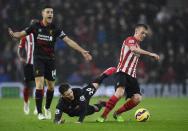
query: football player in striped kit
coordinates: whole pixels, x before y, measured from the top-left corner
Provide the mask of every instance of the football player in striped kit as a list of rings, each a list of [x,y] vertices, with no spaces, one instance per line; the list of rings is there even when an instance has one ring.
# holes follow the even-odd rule
[[[33,58],[34,44],[34,40],[33,33],[30,34],[21,38],[17,51],[18,57],[20,61],[23,65],[24,81],[24,87],[23,91],[24,105],[23,109],[25,114],[27,115],[31,112],[30,111],[29,103],[30,105],[29,98],[33,91],[34,84],[34,80],[33,63]],[[39,21],[36,19],[32,19],[30,23],[30,26]]]
[[[122,113],[132,109],[140,103],[142,97],[140,92],[140,88],[136,78],[136,70],[138,62],[140,55],[144,55],[149,56],[155,59],[155,60],[159,60],[159,55],[144,50],[140,48],[140,42],[144,40],[148,33],[148,29],[147,25],[143,24],[139,24],[135,26],[135,31],[134,36],[131,36],[125,39],[122,46],[121,51],[119,63],[117,67],[116,78],[116,86],[115,88],[116,90],[113,96],[112,95],[108,101],[107,100],[106,106],[103,113],[102,114],[97,120],[99,122],[103,122],[106,120],[107,116],[111,110],[115,107],[116,103],[120,100],[120,98],[126,95],[127,100],[118,110],[114,112],[113,117],[119,122],[124,122],[124,120],[120,113]]]

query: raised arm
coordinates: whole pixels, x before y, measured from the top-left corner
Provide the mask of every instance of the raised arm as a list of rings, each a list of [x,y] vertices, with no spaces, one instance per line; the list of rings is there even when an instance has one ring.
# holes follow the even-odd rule
[[[63,113],[60,109],[56,108],[54,120],[55,125],[56,124],[60,124],[65,123],[63,122],[66,121],[61,119]]]
[[[18,32],[13,32],[11,28],[8,28],[8,31],[11,37],[16,38],[21,38],[27,35],[26,31],[25,30]]]
[[[152,53],[148,51],[147,51],[135,46],[131,46],[129,47],[132,52],[137,53],[142,55],[146,55],[152,57],[156,60],[158,61],[160,59],[159,55],[155,54],[157,53]]]
[[[89,53],[89,51],[87,51],[80,46],[74,41],[67,36],[66,35],[63,39],[63,40],[67,45],[81,53],[82,55],[85,59],[85,60],[89,61],[92,60],[92,57]]]

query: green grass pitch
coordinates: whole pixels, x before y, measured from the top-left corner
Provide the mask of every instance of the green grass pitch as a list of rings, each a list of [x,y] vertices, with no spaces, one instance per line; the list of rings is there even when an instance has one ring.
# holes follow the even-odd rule
[[[23,110],[23,100],[16,98],[4,98],[0,100],[0,131],[188,131],[188,98],[144,98],[140,105],[128,112],[123,114],[123,117],[127,120],[123,123],[117,123],[112,117],[113,110],[109,115],[108,120],[104,123],[97,123],[95,122],[98,116],[100,116],[101,112],[87,117],[84,122],[85,123],[80,124],[76,124],[77,119],[76,117],[72,118],[68,117],[69,116],[64,115],[66,122],[61,125],[57,125],[53,124],[52,120],[39,121],[32,113],[28,116],[24,115]],[[134,118],[134,113],[137,109],[143,107],[149,110],[151,115],[150,120],[146,122],[136,122]],[[54,113],[56,102],[57,104],[57,98],[53,100],[52,108],[52,112]],[[100,98],[92,98],[91,103],[97,102]],[[31,100],[31,112],[34,108],[34,100]],[[122,99],[116,106],[116,108],[122,104],[123,104],[124,100]]]

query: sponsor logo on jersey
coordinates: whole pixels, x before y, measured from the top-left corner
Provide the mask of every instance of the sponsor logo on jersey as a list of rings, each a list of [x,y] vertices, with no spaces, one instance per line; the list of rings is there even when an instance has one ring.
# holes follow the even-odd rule
[[[51,30],[49,32],[51,36],[53,33],[53,31]]]
[[[40,40],[49,41],[53,41],[53,37],[51,36],[44,35],[40,34],[38,34],[37,39]]]

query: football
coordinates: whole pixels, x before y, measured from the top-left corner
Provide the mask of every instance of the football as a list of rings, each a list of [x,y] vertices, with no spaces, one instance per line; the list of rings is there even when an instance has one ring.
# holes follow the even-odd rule
[[[138,109],[135,113],[135,117],[138,122],[144,122],[148,120],[149,120],[150,116],[150,114],[148,110],[144,108],[142,108]]]

